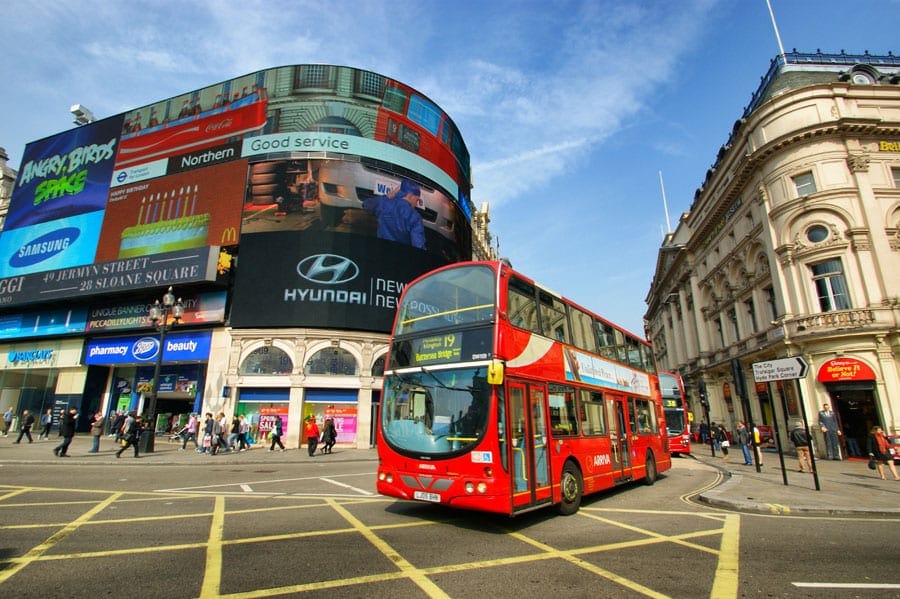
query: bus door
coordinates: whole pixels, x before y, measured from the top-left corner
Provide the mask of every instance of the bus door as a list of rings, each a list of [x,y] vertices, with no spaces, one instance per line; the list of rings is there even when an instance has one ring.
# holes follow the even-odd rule
[[[510,381],[507,396],[511,443],[507,445],[509,454],[507,458],[513,478],[512,491],[514,511],[551,502],[549,453],[546,415],[547,403],[547,391],[544,385],[514,381]]]
[[[627,401],[625,397],[611,393],[605,394],[608,426],[609,427],[611,462],[613,470],[613,482],[623,482],[631,479],[630,441],[626,415]]]

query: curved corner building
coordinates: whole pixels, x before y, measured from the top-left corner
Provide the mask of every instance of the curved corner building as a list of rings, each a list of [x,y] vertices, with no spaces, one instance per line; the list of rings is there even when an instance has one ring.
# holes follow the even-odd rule
[[[283,420],[286,446],[301,445],[302,422],[309,416],[336,421],[339,444],[370,447],[388,338],[399,293],[409,280],[440,265],[472,257],[472,212],[469,153],[452,119],[431,100],[407,85],[372,72],[331,65],[293,65],[259,71],[148,105],[28,144],[0,239],[0,344],[6,364],[0,375],[4,403],[38,412],[74,404],[82,415],[146,409],[145,399],[157,383],[157,431],[184,422],[191,411],[244,415],[262,440],[276,418]],[[170,285],[185,304],[184,318],[166,333],[164,347],[146,313]],[[160,380],[153,381],[153,366],[161,363]]]

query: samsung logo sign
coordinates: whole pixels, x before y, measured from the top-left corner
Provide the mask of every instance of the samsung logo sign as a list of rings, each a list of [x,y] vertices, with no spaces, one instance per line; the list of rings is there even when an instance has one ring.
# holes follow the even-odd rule
[[[356,263],[349,259],[342,256],[330,254],[318,254],[306,258],[299,262],[296,268],[299,275],[304,279],[311,282],[328,285],[335,285],[347,283],[355,279],[359,274],[360,270]]]
[[[9,262],[10,266],[17,268],[30,266],[51,258],[64,251],[77,240],[80,234],[79,228],[67,227],[43,235],[23,245],[11,258]]]

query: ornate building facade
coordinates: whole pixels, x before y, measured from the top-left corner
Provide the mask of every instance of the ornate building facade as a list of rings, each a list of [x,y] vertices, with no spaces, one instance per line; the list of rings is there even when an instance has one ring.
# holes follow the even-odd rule
[[[817,413],[825,403],[836,410],[843,432],[841,447],[844,456],[865,451],[866,434],[877,423],[890,433],[900,433],[900,81],[900,59],[894,56],[803,54],[797,52],[777,57],[716,157],[690,207],[661,246],[647,301],[646,325],[660,368],[683,374],[694,414],[733,429],[740,419],[763,426],[764,435],[788,447],[787,432],[796,421],[808,423],[818,449],[824,450]],[[755,375],[754,366],[796,357],[809,368],[774,381]]]

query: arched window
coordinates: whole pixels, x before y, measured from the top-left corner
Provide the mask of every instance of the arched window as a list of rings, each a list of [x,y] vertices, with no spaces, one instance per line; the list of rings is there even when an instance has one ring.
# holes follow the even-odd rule
[[[383,355],[374,362],[372,369],[372,376],[379,377],[384,375],[385,363],[385,356]]]
[[[239,374],[244,375],[283,375],[290,374],[293,369],[293,363],[289,356],[282,350],[276,347],[269,346],[265,346],[257,349],[250,353],[242,363],[239,369]]]
[[[341,348],[327,348],[317,352],[308,360],[304,369],[304,373],[308,375],[359,375],[359,370],[358,365],[352,354]]]

